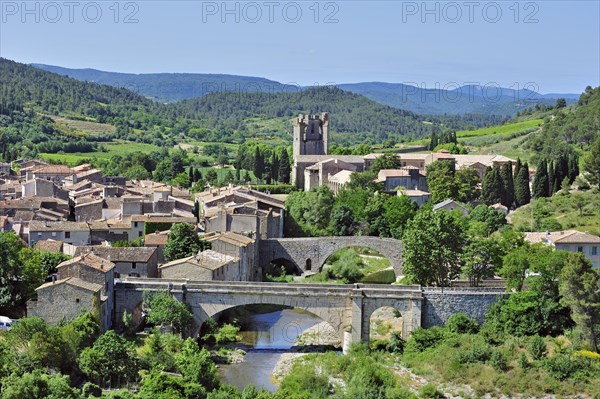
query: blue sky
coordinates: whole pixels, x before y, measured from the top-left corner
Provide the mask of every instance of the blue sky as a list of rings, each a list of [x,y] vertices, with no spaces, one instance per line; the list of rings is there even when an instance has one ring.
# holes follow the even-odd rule
[[[36,62],[75,68],[89,67],[103,70],[134,73],[171,72],[225,73],[265,77],[285,83],[316,84],[381,81],[417,84],[429,88],[476,83],[481,84],[494,83],[513,88],[536,88],[541,92],[581,92],[587,85],[600,86],[600,1],[496,1],[418,2],[406,1],[339,1],[335,2],[295,1],[219,2],[205,1],[73,1],[67,5],[67,0],[28,2],[0,0],[0,56],[26,63]]]

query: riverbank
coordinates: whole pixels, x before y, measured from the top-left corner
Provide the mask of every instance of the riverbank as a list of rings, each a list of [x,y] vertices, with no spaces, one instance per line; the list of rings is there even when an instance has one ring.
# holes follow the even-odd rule
[[[341,347],[341,341],[335,330],[326,322],[321,322],[304,331],[296,340],[294,346],[311,346],[311,353],[323,351],[328,349]],[[273,370],[272,375],[275,383],[279,385],[284,377],[288,375],[295,361],[299,358],[310,353],[308,352],[289,352],[281,354]]]

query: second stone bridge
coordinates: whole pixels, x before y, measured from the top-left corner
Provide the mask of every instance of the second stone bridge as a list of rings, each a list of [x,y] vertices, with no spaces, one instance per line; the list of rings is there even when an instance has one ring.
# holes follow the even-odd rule
[[[367,247],[377,251],[389,260],[397,277],[402,275],[402,241],[394,239],[366,236],[352,236],[348,237],[325,237],[268,239],[260,241],[259,258],[259,266],[264,268],[271,263],[280,261],[291,262],[303,273],[312,271],[316,272],[320,271],[327,258],[340,249],[350,247]]]

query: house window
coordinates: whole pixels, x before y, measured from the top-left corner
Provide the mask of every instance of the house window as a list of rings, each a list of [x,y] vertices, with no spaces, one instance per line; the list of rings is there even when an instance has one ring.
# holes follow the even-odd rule
[[[138,237],[142,237],[143,233],[144,232],[140,231],[138,233]]]
[[[592,256],[596,256],[598,254],[597,247],[598,246],[591,246],[590,249],[590,253]]]
[[[578,246],[577,248],[577,252],[583,253],[583,246]]]
[[[134,227],[138,228],[136,227],[138,227],[138,222],[134,222]]]
[[[37,233],[39,238],[40,237],[42,236],[42,233],[40,232]]]
[[[311,270],[312,265],[312,261],[311,259],[307,259],[306,262],[306,270],[309,271]]]
[[[56,237],[56,232],[52,232],[52,236],[55,237]]]
[[[136,269],[136,265],[137,266],[135,262],[133,262],[132,265],[132,269]]]
[[[80,303],[80,299],[78,298],[76,298],[75,302],[78,303]]]
[[[71,232],[65,232],[65,238],[70,239],[71,237]]]

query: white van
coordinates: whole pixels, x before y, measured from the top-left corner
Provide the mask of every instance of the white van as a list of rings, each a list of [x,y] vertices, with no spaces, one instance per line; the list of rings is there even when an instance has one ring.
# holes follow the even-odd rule
[[[0,316],[0,330],[6,330],[6,331],[10,330],[11,326],[13,322],[12,319],[9,318],[4,316]]]

